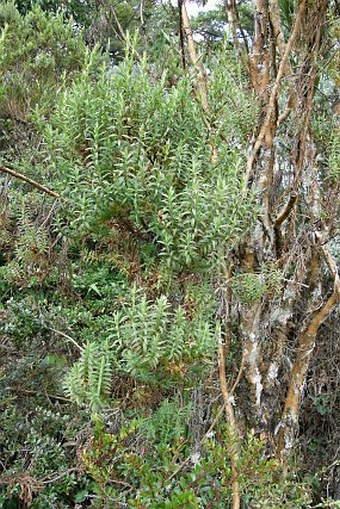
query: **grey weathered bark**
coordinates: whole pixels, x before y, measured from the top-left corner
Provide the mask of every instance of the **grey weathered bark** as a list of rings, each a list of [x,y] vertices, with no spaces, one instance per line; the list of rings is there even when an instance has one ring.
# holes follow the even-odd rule
[[[239,303],[239,333],[245,360],[244,375],[249,385],[252,411],[247,417],[259,432],[276,437],[278,457],[284,459],[290,451],[295,439],[299,415],[299,404],[319,328],[339,303],[338,290],[334,289],[328,298],[321,298],[320,289],[325,267],[321,259],[327,260],[319,241],[315,225],[322,209],[320,183],[315,164],[316,151],[310,129],[318,67],[318,58],[322,47],[321,30],[326,17],[327,3],[323,0],[310,4],[303,0],[298,3],[293,25],[288,41],[284,39],[277,0],[258,0],[256,5],[254,42],[249,66],[250,80],[257,94],[260,108],[259,121],[247,162],[246,181],[243,195],[245,200],[251,188],[257,191],[260,211],[259,224],[238,253],[234,263],[243,273],[258,274],[266,263],[273,263],[282,273],[282,283],[275,295],[267,291],[252,303]],[[280,147],[277,142],[277,135],[284,136],[289,127],[284,124],[290,113],[297,129],[295,138],[286,141],[294,146],[288,163],[280,163]],[[288,101],[280,114],[278,100],[285,84],[288,89]],[[328,267],[336,281],[334,263],[328,253]],[[322,224],[325,242],[330,225]],[[303,324],[302,328],[295,322],[297,315]],[[295,60],[294,69],[291,63],[292,54]],[[293,340],[296,350],[291,352]],[[283,380],[279,379],[280,373],[284,374]],[[290,341],[290,352],[286,349]]]
[[[249,149],[243,194],[245,201],[251,190],[256,192],[260,213],[256,228],[231,256],[229,263],[233,269],[224,275],[227,287],[234,274],[250,274],[255,278],[267,267],[281,272],[281,282],[272,290],[269,277],[266,290],[252,302],[243,302],[230,292],[224,295],[234,313],[231,318],[238,326],[241,364],[237,378],[237,384],[243,376],[249,387],[249,401],[243,408],[248,424],[275,444],[278,458],[285,459],[294,443],[299,417],[300,399],[320,326],[330,315],[339,302],[339,294],[335,263],[331,256],[323,247],[318,236],[316,224],[321,223],[323,242],[337,214],[330,215],[327,225],[320,218],[322,208],[320,182],[315,160],[317,153],[311,130],[311,121],[319,55],[322,48],[321,31],[326,18],[327,1],[319,0],[312,4],[304,0],[298,2],[290,35],[285,42],[277,0],[256,0],[255,25],[252,52],[244,63],[259,103],[259,119]],[[205,113],[209,113],[208,92],[209,85],[202,63],[198,57],[187,12],[183,1],[181,8],[183,27],[187,42],[190,60],[197,73],[197,93]],[[226,348],[221,344],[219,352],[219,379],[232,441],[239,444],[239,428],[231,398],[236,388],[229,389],[226,377]],[[228,1],[226,7],[236,51],[241,52],[237,34],[237,10],[235,1]],[[231,453],[234,487],[234,508],[239,507],[240,499],[236,465],[238,457],[237,448]],[[334,290],[322,298],[320,290],[327,266],[335,282]],[[279,135],[293,148],[287,155],[278,142]],[[216,150],[212,150],[213,161],[219,158]],[[290,131],[292,124],[295,130],[293,138]],[[288,115],[293,121],[287,126]]]

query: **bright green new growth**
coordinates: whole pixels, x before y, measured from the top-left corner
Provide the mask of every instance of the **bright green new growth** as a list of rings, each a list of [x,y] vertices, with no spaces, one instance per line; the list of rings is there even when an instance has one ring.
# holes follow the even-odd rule
[[[251,403],[247,344],[243,316],[258,301],[262,317],[254,346],[263,383],[263,415],[278,413],[283,403],[301,308],[308,299],[299,301],[283,329],[289,327],[276,383],[268,388],[264,377],[276,346],[275,319],[288,316],[283,290],[294,283],[294,270],[267,248],[272,232],[263,222],[260,196],[243,198],[248,151],[261,124],[248,82],[237,63],[230,32],[223,42],[224,24],[209,43],[196,45],[207,74],[209,111],[204,112],[198,100],[197,79],[188,57],[184,71],[179,55],[178,9],[152,0],[112,2],[42,0],[36,1],[0,2],[0,146],[2,162],[61,195],[56,201],[17,178],[1,177],[0,242],[1,343],[5,352],[0,372],[1,438],[3,471],[0,476],[0,508],[24,505],[33,509],[80,507],[229,508],[232,504],[231,434],[223,411],[217,366],[217,346],[225,346],[227,383],[235,398],[235,417],[242,437],[237,472],[243,506],[267,509],[327,506],[310,495],[322,497],[321,484],[304,480],[305,473],[317,470],[327,483],[331,472],[318,469],[332,457],[320,436],[308,428],[319,425],[321,416],[329,431],[337,402],[327,395],[329,377],[312,370],[303,404],[301,443],[308,466],[298,456],[299,477],[270,456],[276,446],[271,441],[276,415],[262,422],[269,435],[248,434],[259,417]],[[306,160],[315,171],[330,212],[336,207],[325,190],[339,181],[339,137],[336,123],[322,113],[334,106],[319,81],[316,87],[327,106],[315,109],[319,158],[309,157],[314,139],[307,137]],[[285,186],[298,128],[293,108],[274,140],[277,179],[267,189],[276,195],[271,212],[273,221],[288,197]],[[307,179],[296,207],[282,225],[283,240],[288,242],[295,216],[299,228],[302,220],[309,236],[309,209],[304,200],[310,184]],[[240,24],[247,15],[246,34],[253,35],[253,4],[239,4]],[[140,41],[119,35],[114,10],[123,28],[141,25]],[[332,335],[336,329],[332,323],[324,339],[331,356],[321,363],[327,371],[334,359]],[[257,177],[264,168],[261,148],[248,186],[256,189]],[[278,99],[280,112],[286,106],[288,86],[284,77]],[[286,41],[292,19],[290,9],[281,15]],[[244,248],[254,247],[255,266],[244,264]],[[210,26],[198,20],[197,30],[205,34],[218,23],[213,14]],[[336,236],[327,244],[335,260],[340,260]],[[298,50],[291,53],[293,71],[300,67]],[[326,381],[317,398],[311,398],[318,385],[318,379]],[[61,16],[79,10],[73,24]],[[256,215],[264,245],[257,245]],[[308,277],[296,285],[307,295]],[[315,290],[317,309],[320,289],[327,290],[326,280]],[[292,251],[287,264],[305,256]],[[327,223],[326,214],[316,206],[314,211]],[[81,32],[82,12],[87,19]],[[329,64],[337,72],[336,58]],[[149,57],[138,58],[146,48]],[[59,11],[52,16],[51,3]],[[273,57],[279,66],[279,51]],[[122,47],[128,48],[123,62]],[[221,6],[220,21],[226,18]],[[306,66],[301,53],[301,70]]]

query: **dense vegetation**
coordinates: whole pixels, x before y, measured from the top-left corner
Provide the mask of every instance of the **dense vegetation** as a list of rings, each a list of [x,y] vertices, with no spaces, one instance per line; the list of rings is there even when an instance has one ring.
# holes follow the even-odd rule
[[[221,509],[340,508],[339,419],[339,275],[340,106],[339,2],[286,0],[228,1],[223,5],[190,21],[184,1],[175,6],[148,1],[0,1],[0,376],[0,508],[87,508]]]

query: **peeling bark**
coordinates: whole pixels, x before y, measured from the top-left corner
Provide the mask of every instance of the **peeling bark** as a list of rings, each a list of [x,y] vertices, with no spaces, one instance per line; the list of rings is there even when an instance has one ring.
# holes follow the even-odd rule
[[[277,455],[279,459],[284,460],[286,455],[290,453],[293,446],[298,424],[299,408],[300,397],[302,393],[306,375],[312,354],[315,347],[316,336],[320,326],[328,317],[340,300],[338,292],[335,290],[318,312],[317,312],[308,325],[300,334],[298,338],[298,348],[297,357],[292,369],[291,380],[287,395],[281,421],[278,427],[278,440]]]
[[[241,327],[242,334],[244,338],[244,344],[243,348],[244,354],[244,361],[245,367],[244,372],[251,389],[251,393],[255,408],[259,409],[260,407],[262,390],[263,389],[262,378],[259,367],[259,362],[261,358],[259,327],[259,323],[261,312],[261,302],[256,302],[249,310],[245,310],[243,316]]]
[[[281,80],[284,74],[291,51],[299,34],[301,27],[301,21],[305,11],[306,0],[301,0],[296,16],[294,26],[283,55],[274,84],[271,91],[269,101],[266,107],[265,117],[247,163],[246,186],[247,187],[252,172],[255,159],[261,147],[264,143],[267,148],[271,147],[273,142],[273,135],[272,131],[273,125],[273,121],[272,117],[274,113]],[[267,72],[263,77],[260,90],[268,87],[267,78]],[[259,1],[260,8],[264,8],[263,2]],[[259,69],[258,63],[255,68]],[[259,80],[255,78],[255,82]],[[258,59],[258,58],[255,59],[255,63]]]
[[[238,402],[249,427],[255,427],[258,433],[268,437],[272,453],[284,461],[294,445],[299,421],[299,405],[310,361],[314,351],[319,329],[339,302],[339,281],[336,264],[321,242],[334,229],[335,213],[322,218],[323,206],[319,170],[316,163],[317,152],[311,127],[315,90],[319,72],[318,60],[322,47],[322,29],[327,9],[326,0],[296,2],[294,21],[289,37],[285,40],[278,0],[257,0],[255,9],[254,36],[251,54],[247,56],[238,39],[238,23],[236,3],[232,0],[227,0],[226,10],[236,50],[241,57],[259,105],[259,116],[249,148],[242,196],[246,201],[251,190],[256,194],[259,211],[258,221],[253,231],[231,254],[228,263],[232,268],[225,278],[227,282],[235,275],[262,276],[269,265],[281,272],[280,284],[272,290],[270,278],[264,284],[264,290],[251,301],[244,301],[227,291],[224,297],[232,314],[228,319],[227,330],[231,330],[229,322],[233,322],[238,333],[240,365],[234,386],[228,388],[226,376],[226,345],[221,345],[219,351],[219,377],[232,444],[239,444],[238,428],[231,396],[241,387],[247,387],[246,403]],[[182,24],[191,64],[196,70],[197,79],[195,96],[199,98],[207,125],[209,121],[208,83],[202,63],[197,53],[184,1],[181,5]],[[231,450],[231,461],[233,476],[234,509],[241,505],[237,473],[238,448]],[[325,263],[335,281],[333,292],[324,291],[328,298],[323,297],[320,289],[325,288]],[[211,142],[211,156],[213,161],[218,160],[218,153]],[[285,152],[280,145],[281,137],[289,145]],[[292,126],[287,126],[288,115],[292,121]]]
[[[321,46],[321,31],[327,7],[324,0],[311,5],[305,0],[298,1],[294,24],[287,42],[284,38],[277,0],[258,0],[256,4],[254,44],[249,66],[250,80],[258,96],[260,111],[256,137],[247,161],[246,181],[242,196],[246,199],[250,188],[257,190],[260,209],[259,225],[240,252],[240,261],[233,263],[244,273],[260,274],[262,264],[273,260],[282,271],[283,283],[279,293],[274,299],[269,290],[251,305],[241,304],[239,325],[242,342],[244,365],[243,373],[248,383],[254,416],[247,417],[257,424],[259,432],[274,433],[274,423],[276,419],[278,444],[277,455],[283,458],[293,447],[299,416],[299,402],[319,328],[336,306],[338,299],[336,290],[324,303],[320,294],[323,274],[320,258],[320,240],[314,226],[321,214],[321,195],[318,173],[315,169],[316,152],[310,127],[318,68],[317,62]],[[276,137],[281,134],[284,121],[291,113],[296,131],[287,171],[290,180],[277,165],[278,151]],[[279,115],[278,98],[288,94],[288,101]],[[299,333],[295,319],[304,324]],[[291,55],[299,60],[293,69]]]

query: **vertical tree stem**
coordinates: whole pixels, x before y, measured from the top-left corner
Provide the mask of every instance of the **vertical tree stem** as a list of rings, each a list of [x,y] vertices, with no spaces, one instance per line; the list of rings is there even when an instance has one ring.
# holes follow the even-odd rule
[[[232,403],[232,399],[229,392],[226,378],[225,361],[226,352],[225,345],[222,343],[219,348],[219,377],[221,390],[224,402],[225,410],[229,429],[230,445],[230,461],[232,473],[232,509],[240,509],[240,489],[238,476],[237,463],[239,459],[239,441],[234,410]]]

